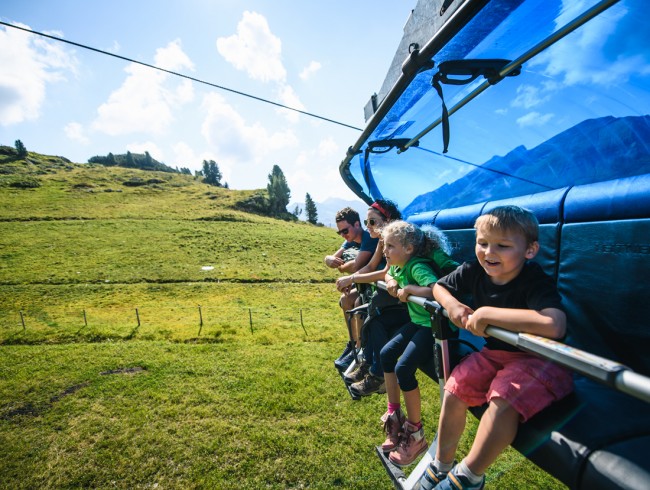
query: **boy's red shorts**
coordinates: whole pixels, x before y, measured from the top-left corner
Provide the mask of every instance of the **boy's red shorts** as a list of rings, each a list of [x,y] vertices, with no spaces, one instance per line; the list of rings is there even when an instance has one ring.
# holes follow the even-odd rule
[[[496,397],[506,400],[521,415],[522,423],[551,404],[569,394],[573,389],[573,378],[568,370],[554,363],[524,352],[513,352],[483,348],[480,352],[473,353],[461,361],[454,369],[445,385],[445,389],[471,406],[479,406]]]

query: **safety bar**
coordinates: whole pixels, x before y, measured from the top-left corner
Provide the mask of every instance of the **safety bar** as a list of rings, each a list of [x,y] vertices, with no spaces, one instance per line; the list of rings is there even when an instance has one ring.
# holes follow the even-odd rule
[[[646,402],[650,403],[650,378],[635,372],[623,364],[598,356],[551,339],[530,334],[513,332],[489,325],[485,330],[488,335],[517,347],[524,351],[539,355],[606,385]],[[426,308],[430,313],[440,312],[448,318],[447,312],[442,308],[440,304],[433,300],[411,295],[407,300]],[[386,290],[386,283],[378,280],[377,287]]]

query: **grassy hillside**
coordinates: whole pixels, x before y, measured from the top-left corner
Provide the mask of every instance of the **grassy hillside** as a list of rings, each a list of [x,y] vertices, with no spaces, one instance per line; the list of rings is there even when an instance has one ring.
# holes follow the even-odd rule
[[[0,313],[0,341],[9,343],[69,340],[73,333],[82,339],[131,336],[136,307],[151,331],[141,328],[138,334],[153,338],[186,340],[197,336],[199,319],[196,305],[202,305],[205,324],[202,335],[214,334],[217,325],[225,329],[218,337],[223,340],[232,324],[249,328],[253,312],[258,325],[293,323],[302,311],[303,321],[327,319],[333,328],[340,315],[332,305],[336,297],[332,283],[337,274],[322,265],[322,256],[338,247],[341,241],[331,229],[311,226],[302,222],[288,222],[236,211],[236,203],[249,197],[253,191],[236,191],[204,185],[190,176],[67,162],[63,159],[30,153],[26,161],[0,155]],[[89,327],[79,333],[79,319],[85,312]],[[323,330],[320,335],[331,340],[333,331]]]
[[[332,364],[346,339],[333,281],[338,274],[322,265],[322,256],[338,247],[341,239],[330,229],[271,219],[236,211],[236,204],[254,192],[213,188],[184,175],[71,163],[64,159],[30,153],[25,161],[0,154],[0,489],[60,488],[269,489],[392,488],[372,448],[383,441],[379,419],[385,408],[385,397],[376,396],[352,402]],[[487,477],[491,488],[559,488],[563,487],[510,450]],[[438,386],[422,378],[423,420],[430,441],[438,421]],[[461,450],[466,451],[477,424],[472,420]]]

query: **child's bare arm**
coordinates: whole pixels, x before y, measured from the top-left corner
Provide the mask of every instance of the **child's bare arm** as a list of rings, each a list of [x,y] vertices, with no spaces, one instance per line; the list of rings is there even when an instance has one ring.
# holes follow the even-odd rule
[[[467,323],[467,330],[476,335],[485,336],[485,328],[490,325],[519,333],[529,333],[553,339],[563,338],[566,331],[566,316],[561,310],[554,308],[547,308],[540,311],[528,309],[519,309],[488,307],[480,307],[472,314]]]
[[[452,323],[461,328],[465,328],[467,322],[469,317],[474,312],[471,308],[458,301],[446,288],[436,283],[433,287],[433,294],[435,299],[447,312]]]
[[[403,302],[407,301],[408,296],[412,295],[427,298],[432,298],[432,288],[430,287],[414,285],[407,285],[403,288],[399,289],[397,293],[397,297]]]

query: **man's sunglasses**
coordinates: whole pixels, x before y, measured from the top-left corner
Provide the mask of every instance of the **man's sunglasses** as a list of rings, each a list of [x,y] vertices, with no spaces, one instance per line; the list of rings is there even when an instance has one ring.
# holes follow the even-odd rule
[[[381,224],[381,221],[371,218],[369,219],[365,219],[364,221],[364,225],[367,226],[373,226]]]
[[[349,231],[349,227],[347,227],[341,230],[338,230],[336,233],[342,236],[347,235]]]

